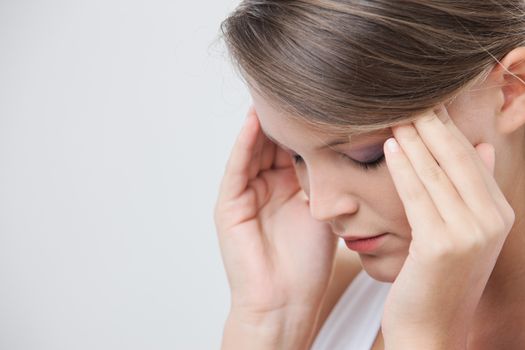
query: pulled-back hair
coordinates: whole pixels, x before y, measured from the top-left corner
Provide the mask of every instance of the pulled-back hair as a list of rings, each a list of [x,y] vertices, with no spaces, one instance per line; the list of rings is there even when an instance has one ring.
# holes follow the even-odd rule
[[[311,125],[338,130],[347,134],[371,131],[385,128],[411,118],[444,102],[453,100],[458,94],[486,78],[492,67],[511,50],[525,44],[525,0],[252,0],[244,0],[221,24],[220,28],[232,60],[245,82],[280,110]]]

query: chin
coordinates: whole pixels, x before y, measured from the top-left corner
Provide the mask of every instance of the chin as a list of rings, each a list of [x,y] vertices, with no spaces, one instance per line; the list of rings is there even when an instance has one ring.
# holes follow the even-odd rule
[[[394,282],[400,272],[406,258],[406,255],[400,257],[399,255],[383,256],[375,256],[362,254],[360,256],[361,264],[366,273],[371,277],[376,280],[382,282],[387,282],[391,283]]]

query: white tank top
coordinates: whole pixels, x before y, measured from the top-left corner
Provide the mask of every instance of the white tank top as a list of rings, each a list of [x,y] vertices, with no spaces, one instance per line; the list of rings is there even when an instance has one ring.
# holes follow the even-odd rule
[[[313,350],[370,350],[378,333],[380,326],[383,312],[383,308],[391,283],[380,282],[372,278],[362,269],[347,288],[334,307],[320,330],[310,349]]]

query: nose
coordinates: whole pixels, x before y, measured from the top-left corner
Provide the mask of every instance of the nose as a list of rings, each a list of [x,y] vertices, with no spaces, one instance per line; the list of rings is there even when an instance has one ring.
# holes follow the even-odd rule
[[[308,191],[310,212],[311,216],[317,220],[328,222],[342,215],[351,215],[358,211],[358,202],[355,196],[351,192],[349,180],[339,178],[332,173],[327,171],[319,170],[316,174],[310,173],[308,184]]]

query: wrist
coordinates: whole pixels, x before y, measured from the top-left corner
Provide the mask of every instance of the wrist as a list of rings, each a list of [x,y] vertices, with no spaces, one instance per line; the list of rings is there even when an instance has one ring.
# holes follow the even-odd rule
[[[308,349],[312,340],[312,332],[315,325],[316,315],[305,314],[301,315],[282,315],[278,314],[264,315],[253,315],[231,311],[226,321],[223,334],[222,350],[251,349],[255,350],[272,349],[292,349],[303,350]]]

